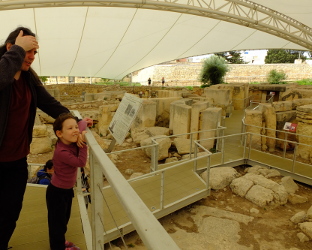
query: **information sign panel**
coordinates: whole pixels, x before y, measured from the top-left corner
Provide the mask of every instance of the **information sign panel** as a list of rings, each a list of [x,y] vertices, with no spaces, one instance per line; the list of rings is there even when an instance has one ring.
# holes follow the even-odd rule
[[[138,112],[142,105],[143,100],[140,98],[134,95],[127,93],[126,93],[122,99],[122,100],[110,124],[108,129],[115,139],[118,144],[122,144],[128,133],[130,129],[130,127],[132,123],[136,117]]]
[[[283,128],[285,130],[291,132],[296,132],[297,124],[288,122],[285,122],[285,124]]]

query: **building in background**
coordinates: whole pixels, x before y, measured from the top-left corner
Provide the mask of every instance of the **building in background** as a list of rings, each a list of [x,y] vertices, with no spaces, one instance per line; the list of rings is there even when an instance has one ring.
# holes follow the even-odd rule
[[[267,50],[247,50],[245,51],[241,51],[241,55],[245,63],[250,64],[265,64],[265,57],[267,54]],[[204,60],[214,54],[206,54],[208,55],[204,55],[193,57],[190,58],[189,61],[194,62],[200,62],[203,60]]]

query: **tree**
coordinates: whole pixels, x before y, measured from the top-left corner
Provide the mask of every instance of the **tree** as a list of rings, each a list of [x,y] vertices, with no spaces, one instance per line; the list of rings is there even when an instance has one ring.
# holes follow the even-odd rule
[[[200,75],[200,80],[203,84],[202,86],[208,83],[211,85],[219,84],[223,82],[223,78],[225,75],[229,70],[228,64],[224,58],[214,55],[204,60],[202,69]]]
[[[242,57],[241,58],[241,53],[237,51],[229,51],[227,52],[219,53],[215,53],[215,55],[222,57],[229,63],[234,64],[244,64],[244,61]]]
[[[267,79],[270,84],[282,84],[283,82],[287,77],[284,71],[278,71],[274,69],[275,70],[271,70],[268,74]]]
[[[300,58],[304,60],[307,58],[303,55],[304,51],[287,50],[279,49],[269,49],[265,58],[265,62],[266,64],[279,63],[294,63],[295,60],[299,58]]]

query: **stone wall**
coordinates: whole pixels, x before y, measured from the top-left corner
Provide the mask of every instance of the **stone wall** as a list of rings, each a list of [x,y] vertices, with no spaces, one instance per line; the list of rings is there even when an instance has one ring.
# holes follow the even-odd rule
[[[286,122],[298,124],[298,130],[304,134],[312,135],[311,131],[303,133],[312,126],[307,120],[311,120],[312,100],[312,91],[311,87],[292,84],[273,85],[267,84],[245,84],[234,83],[214,85],[204,89],[193,87],[202,90],[201,95],[196,94],[186,88],[165,87],[167,88],[145,86],[141,87],[122,87],[118,85],[110,86],[83,84],[67,84],[48,86],[50,94],[63,97],[65,92],[69,95],[80,95],[84,92],[86,96],[97,96],[97,98],[93,97],[87,102],[82,100],[71,104],[67,102],[66,106],[71,110],[76,109],[80,110],[82,117],[90,117],[97,121],[96,126],[97,132],[103,136],[107,136],[107,129],[118,106],[124,92],[133,93],[143,92],[144,97],[150,97],[151,90],[157,92],[157,98],[144,98],[143,107],[134,123],[135,127],[139,128],[159,126],[169,127],[174,135],[217,128],[219,124],[223,124],[223,119],[231,115],[230,106],[239,111],[249,105],[248,100],[256,101],[259,107],[256,111],[251,108],[246,111],[245,122],[247,126],[246,131],[254,133],[251,139],[252,146],[258,149],[274,152],[277,147],[282,149],[286,146],[289,151],[294,149],[293,142],[302,142],[293,135],[289,134],[287,145],[281,139],[285,139],[285,132],[279,132],[275,134],[275,130],[282,130]],[[312,150],[309,145],[309,151],[304,147],[298,148],[298,156],[305,160],[312,161]],[[296,119],[296,109],[307,104],[308,106],[302,116],[301,126]],[[267,103],[267,98],[271,92],[276,93],[272,96],[278,98]],[[209,149],[214,146],[214,140],[202,144]],[[214,134],[201,134],[208,138],[215,137]],[[203,139],[200,137],[194,136],[193,139]],[[182,139],[187,139],[186,134]]]
[[[167,87],[164,89],[160,86],[120,86],[119,84],[109,85],[83,84],[81,83],[71,84],[57,84],[45,85],[45,88],[58,100],[62,101],[62,103],[72,102],[80,102],[86,99],[83,97],[86,96],[90,101],[99,98],[102,94],[105,99],[105,93],[110,92],[118,93],[125,92],[139,95],[139,93],[142,93],[142,96],[146,98],[149,97],[176,97],[184,95],[182,93],[193,92],[188,90],[184,87]],[[200,87],[194,87],[198,89]],[[175,90],[173,92],[169,90]]]
[[[147,80],[150,76],[152,80],[152,85],[160,86],[162,77],[165,77],[165,86],[198,86],[202,84],[198,80],[202,67],[202,62],[195,63],[185,62],[186,63],[167,64],[157,65],[132,73],[132,82],[138,82],[143,85],[147,85]],[[311,78],[311,74],[312,66],[308,64],[303,63],[301,64],[268,64],[260,65],[248,64],[230,65],[230,71],[226,74],[225,81],[229,83],[237,83],[266,82],[267,74],[272,70],[283,71],[286,73],[288,81],[294,81],[304,79]]]

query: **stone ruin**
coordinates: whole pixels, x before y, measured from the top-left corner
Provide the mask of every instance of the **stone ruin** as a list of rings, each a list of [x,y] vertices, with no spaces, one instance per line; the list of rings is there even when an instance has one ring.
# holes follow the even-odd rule
[[[298,184],[289,176],[282,177],[279,171],[256,165],[245,168],[244,173],[240,173],[235,169],[231,167],[210,168],[209,178],[210,188],[217,191],[229,187],[234,194],[244,198],[261,208],[268,209],[278,207],[287,203],[294,204],[300,204],[308,202],[308,198],[295,193],[299,190]],[[307,211],[303,210],[293,215],[289,220],[296,225],[297,224],[300,231],[297,236],[301,242],[311,241],[312,237],[312,205]],[[207,182],[207,170],[201,174],[201,177]],[[253,208],[251,212],[255,213],[260,212]]]
[[[125,92],[131,92],[143,98],[143,105],[132,125],[130,133],[132,139],[137,145],[141,145],[140,137],[144,134],[143,138],[155,136],[179,135],[179,139],[190,140],[189,133],[194,133],[191,140],[198,140],[215,136],[216,132],[207,130],[216,129],[224,124],[225,119],[230,116],[233,110],[242,110],[249,106],[251,102],[258,102],[258,109],[245,109],[245,117],[246,131],[260,135],[251,137],[253,147],[272,152],[277,148],[281,148],[285,145],[277,139],[285,139],[285,133],[283,127],[286,121],[297,124],[297,134],[311,135],[310,122],[312,99],[312,90],[292,85],[264,85],[252,86],[248,84],[224,84],[214,85],[208,88],[191,90],[186,89],[140,88],[136,87],[123,89],[119,86],[114,89],[111,85],[108,91],[101,91],[91,86],[93,93],[89,93],[87,85],[77,85],[73,88],[62,86],[63,93],[57,88],[48,88],[49,92],[71,110],[78,110],[83,117],[91,117],[96,123],[92,130],[101,137],[110,140],[110,136],[108,132],[108,127]],[[38,111],[31,150],[32,154],[51,152],[56,139],[51,127],[53,119]],[[311,147],[300,146],[296,153],[305,160],[312,161]],[[298,137],[294,134],[288,134],[286,139],[311,145],[310,137]],[[168,151],[170,147],[183,144],[170,141],[164,150],[160,148],[164,153],[160,160],[171,157]],[[208,149],[214,148],[214,140],[204,142],[204,146]],[[176,157],[181,159],[184,154],[194,153],[184,149],[179,149],[183,154]],[[272,138],[264,140],[259,138],[262,133]],[[70,91],[75,91],[76,100],[70,100],[69,97],[74,96]],[[287,143],[287,150],[293,149],[293,143]],[[274,97],[271,102],[267,102],[273,91]],[[156,128],[167,128],[166,133]],[[152,92],[156,92],[155,98],[150,97]],[[195,133],[198,131],[207,131],[200,133]],[[190,145],[190,141],[184,143]],[[155,128],[151,133],[151,128]],[[149,142],[144,141],[144,145]]]

